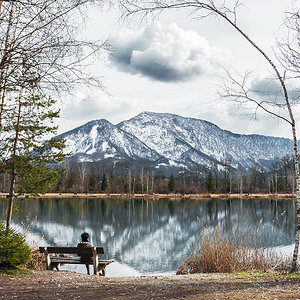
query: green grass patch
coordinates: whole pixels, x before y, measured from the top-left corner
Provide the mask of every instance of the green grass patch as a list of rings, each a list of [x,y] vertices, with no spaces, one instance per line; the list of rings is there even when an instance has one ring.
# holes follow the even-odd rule
[[[13,275],[13,276],[26,275],[32,274],[34,273],[30,270],[24,267],[0,267],[0,274]]]

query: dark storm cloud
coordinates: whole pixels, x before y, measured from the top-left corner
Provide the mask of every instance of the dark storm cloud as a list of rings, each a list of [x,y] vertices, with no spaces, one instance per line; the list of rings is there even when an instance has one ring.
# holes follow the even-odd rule
[[[282,87],[281,86],[278,79],[263,77],[265,78],[258,78],[254,80],[253,80],[251,88],[254,93],[260,96],[265,97],[272,99],[277,102],[279,101],[283,102],[284,100]],[[296,86],[295,87],[295,82],[289,81],[291,82],[286,82],[286,84],[289,96],[291,100],[299,100],[300,94],[300,88]]]
[[[263,96],[277,96],[282,94],[282,91],[280,86],[276,80],[269,78],[261,78],[259,79],[255,79],[252,83],[252,89],[255,93],[260,95]]]
[[[133,74],[139,74],[157,81],[172,82],[186,81],[200,75],[209,74],[214,73],[218,65],[228,58],[229,55],[227,51],[221,50],[210,46],[206,40],[194,31],[186,31],[179,28],[175,23],[167,27],[160,27],[156,30],[152,29],[146,29],[138,31],[126,30],[113,37],[110,41],[111,45],[115,50],[110,57],[111,62],[120,70]]]

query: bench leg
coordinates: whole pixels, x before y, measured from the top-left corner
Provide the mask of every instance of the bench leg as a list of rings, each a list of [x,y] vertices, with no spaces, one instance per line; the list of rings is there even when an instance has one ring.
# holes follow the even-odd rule
[[[99,275],[99,271],[98,267],[94,265],[93,268],[94,266],[94,275]]]
[[[93,247],[92,249],[93,257],[92,255],[93,265],[94,271],[94,275],[99,275],[98,260],[98,255],[96,249],[96,247]]]
[[[44,254],[46,264],[46,268],[47,270],[51,270],[51,262],[50,255],[47,250],[47,249],[46,247]]]
[[[102,270],[102,272],[98,275],[102,276],[106,276],[106,269],[105,266]]]
[[[53,270],[55,267],[59,272],[60,270],[60,268],[61,264],[59,263],[55,263],[51,262],[49,268],[51,270]]]
[[[100,277],[101,276],[106,276],[106,265],[100,265],[98,267]]]

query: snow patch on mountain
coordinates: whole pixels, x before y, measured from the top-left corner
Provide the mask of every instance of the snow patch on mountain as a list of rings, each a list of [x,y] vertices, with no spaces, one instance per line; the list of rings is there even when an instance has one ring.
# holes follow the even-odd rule
[[[293,144],[291,140],[284,138],[277,138],[268,136],[235,134],[220,128],[214,124],[200,119],[182,117],[175,114],[144,112],[134,117],[115,125],[104,119],[92,121],[82,126],[61,135],[66,141],[66,152],[73,152],[73,158],[79,161],[91,161],[111,159],[117,161],[128,160],[158,168],[165,167],[187,168],[192,169],[201,166],[209,167],[213,165],[222,166],[226,160],[230,160],[233,167],[241,166],[244,170],[256,164],[268,168],[272,161],[280,159],[285,155],[293,153]]]
[[[96,142],[98,134],[97,129],[98,129],[98,125],[94,125],[91,130],[90,133],[91,145],[91,149],[90,149],[85,153],[90,154],[92,154],[96,152],[98,150],[95,147]]]

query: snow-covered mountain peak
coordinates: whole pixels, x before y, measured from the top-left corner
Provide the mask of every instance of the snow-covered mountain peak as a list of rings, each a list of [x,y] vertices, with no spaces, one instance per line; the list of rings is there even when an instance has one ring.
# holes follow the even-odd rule
[[[247,135],[235,134],[220,128],[214,124],[200,119],[188,118],[173,114],[165,113],[143,112],[139,115],[115,125],[104,119],[89,122],[62,135],[66,140],[66,152],[74,152],[74,159],[83,161],[106,160],[130,160],[140,164],[145,164],[155,167],[177,167],[196,168],[203,165],[208,167],[215,163],[222,165],[224,161],[230,159],[234,167],[240,166],[247,169],[256,163],[268,168],[272,161],[279,159],[287,154],[291,154],[293,150],[292,141],[288,139],[256,135]]]

